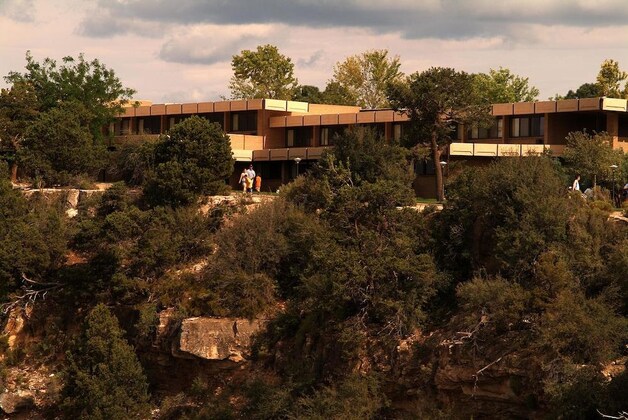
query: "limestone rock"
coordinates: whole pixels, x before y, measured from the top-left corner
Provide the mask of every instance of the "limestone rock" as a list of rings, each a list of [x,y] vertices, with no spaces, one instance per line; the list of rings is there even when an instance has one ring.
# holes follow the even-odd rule
[[[4,413],[9,414],[13,414],[18,412],[23,409],[33,407],[35,402],[34,399],[34,395],[29,391],[25,391],[21,390],[14,393],[10,392],[5,392],[0,395],[0,408]]]
[[[236,362],[241,362],[249,356],[252,336],[262,328],[263,322],[259,320],[250,321],[245,319],[233,318],[210,318],[198,317],[183,320],[181,324],[178,352],[183,354],[174,354],[175,357],[193,356],[208,360],[230,360]]]
[[[74,209],[77,207],[79,200],[80,191],[77,189],[69,189],[67,193],[66,201],[69,208]]]

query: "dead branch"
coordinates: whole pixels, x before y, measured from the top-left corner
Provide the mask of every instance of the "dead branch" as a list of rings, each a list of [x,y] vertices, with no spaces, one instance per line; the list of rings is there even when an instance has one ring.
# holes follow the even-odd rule
[[[605,418],[621,420],[628,420],[628,412],[624,411],[618,412],[619,416],[613,416],[604,414],[598,409],[596,409],[596,410],[601,417]]]
[[[477,371],[473,376],[474,378],[474,385],[472,395],[473,398],[477,389],[478,385],[479,376],[482,375],[485,370],[489,368],[493,365],[501,361],[503,357],[504,356],[500,356],[500,357]]]
[[[49,292],[63,288],[63,284],[54,282],[42,282],[29,279],[23,272],[21,276],[24,284],[21,285],[22,294],[13,294],[10,301],[0,304],[0,312],[5,315],[14,309],[18,307],[28,308],[29,305],[33,305],[38,299],[44,300]]]
[[[475,341],[475,335],[480,329],[483,325],[489,322],[488,316],[482,315],[479,322],[469,331],[459,331],[455,333],[455,337],[451,339],[442,341],[440,345],[447,345],[450,350],[457,345],[462,345],[470,341]]]

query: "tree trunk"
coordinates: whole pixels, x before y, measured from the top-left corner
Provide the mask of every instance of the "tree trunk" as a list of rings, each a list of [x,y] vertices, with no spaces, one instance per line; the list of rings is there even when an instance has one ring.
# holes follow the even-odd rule
[[[443,169],[440,163],[441,156],[442,152],[438,147],[436,139],[437,134],[432,132],[431,145],[434,165],[435,175],[435,180],[436,196],[439,202],[445,201],[445,197],[443,183]]]
[[[597,179],[597,177],[595,173],[593,176],[593,189],[595,192],[596,188],[597,182],[596,183]]]
[[[12,162],[10,170],[10,179],[12,183],[16,183],[17,182],[17,178],[18,166],[16,162]]]

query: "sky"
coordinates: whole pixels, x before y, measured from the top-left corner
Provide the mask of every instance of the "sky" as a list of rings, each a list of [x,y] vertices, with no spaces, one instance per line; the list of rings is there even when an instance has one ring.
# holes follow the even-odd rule
[[[401,58],[402,70],[407,74],[433,67],[450,67],[468,72],[483,72],[504,67],[521,76],[528,77],[531,85],[540,88],[540,100],[575,89],[583,83],[594,82],[601,63],[607,57],[618,61],[622,69],[628,70],[628,0],[244,0],[0,0],[0,75],[23,70],[27,49],[38,62],[48,57],[58,60],[83,53],[88,60],[96,58],[114,70],[125,86],[136,90],[135,99],[149,100],[155,103],[212,101],[229,96],[228,83],[232,75],[231,57],[245,49],[254,50],[258,45],[273,44],[295,64],[295,74],[300,83],[324,87],[333,74],[334,65],[349,56],[373,49],[385,49]]]

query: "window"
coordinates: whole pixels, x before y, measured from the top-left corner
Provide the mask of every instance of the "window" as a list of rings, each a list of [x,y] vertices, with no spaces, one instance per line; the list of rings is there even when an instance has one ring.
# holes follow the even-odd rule
[[[120,131],[119,135],[126,135],[130,134],[130,119],[126,118],[128,119],[122,119],[121,122]]]
[[[628,116],[619,114],[618,127],[618,136],[623,139],[620,140],[626,141],[624,140],[628,137]]]
[[[286,136],[286,147],[308,147],[311,145],[312,135],[312,127],[301,127],[297,128],[293,128],[287,129]]]
[[[408,123],[393,123],[393,140],[397,141],[401,141],[403,138],[409,134],[408,129]]]
[[[161,117],[157,116],[142,118],[141,121],[143,121],[142,132],[141,130],[140,134],[160,134],[161,128]]]
[[[334,139],[336,135],[341,135],[346,127],[344,126],[326,126],[328,127],[322,126],[320,132],[320,146],[329,146],[334,144]]]
[[[199,116],[206,119],[211,123],[217,123],[222,128],[220,129],[224,129],[224,113],[220,112],[216,113],[207,113],[199,114]]]
[[[383,139],[385,138],[385,124],[383,123],[377,123],[373,124],[360,124],[356,125],[359,127],[363,127],[373,131],[376,137],[376,138]]]
[[[231,131],[236,132],[253,134],[257,132],[257,111],[249,111],[247,112],[235,112],[231,114]]]
[[[474,139],[488,139],[501,138],[503,134],[503,119],[497,117],[490,128],[479,127],[476,125],[472,126],[468,133],[469,138]]]
[[[416,175],[435,175],[435,169],[434,164],[432,159],[417,159],[414,164],[414,171]]]
[[[532,117],[517,117],[511,119],[510,136],[513,137],[529,137],[544,136],[544,116],[534,116]]]

